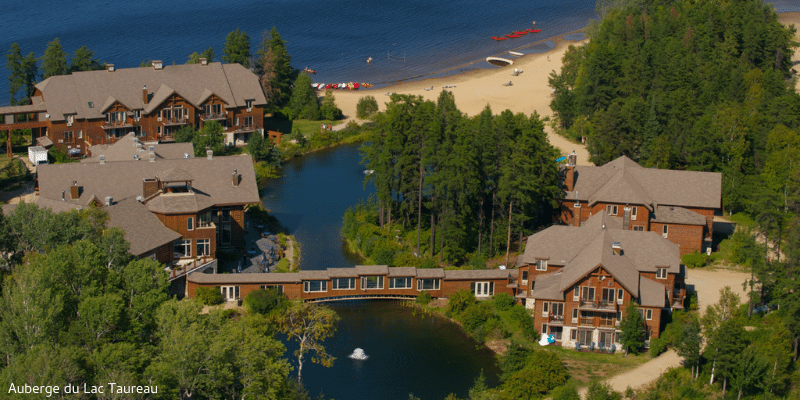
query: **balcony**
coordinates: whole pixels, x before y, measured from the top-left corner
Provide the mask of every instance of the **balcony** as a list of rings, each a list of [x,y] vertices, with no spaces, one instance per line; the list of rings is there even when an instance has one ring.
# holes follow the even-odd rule
[[[217,263],[216,259],[210,256],[202,256],[188,262],[182,261],[166,268],[169,275],[168,280],[172,281],[186,275],[199,268],[207,266],[212,263]]]
[[[254,132],[256,129],[254,125],[241,125],[237,126],[233,126],[233,131],[231,131],[235,134],[240,133],[247,133]]]
[[[227,118],[225,114],[226,113],[205,113],[207,114],[202,114],[200,118],[201,118],[202,121],[217,120],[224,120]]]
[[[612,328],[616,326],[616,320],[614,319],[600,319],[600,322],[599,326],[602,327],[608,327]]]
[[[611,311],[617,312],[617,303],[614,301],[608,301],[604,300],[598,301],[593,301],[581,299],[579,306],[579,309],[586,310]]]
[[[563,324],[564,320],[564,319],[563,315],[550,315],[548,319],[548,323],[555,324]]]
[[[579,325],[584,326],[593,326],[594,324],[594,318],[579,318]]]
[[[164,126],[174,126],[185,125],[189,123],[189,122],[188,118],[182,117],[176,118],[172,117],[174,118],[161,118],[161,122],[162,121]]]
[[[101,128],[105,130],[123,128],[132,128],[134,125],[127,121],[123,122],[124,121],[115,121],[113,122],[104,122],[101,124]]]

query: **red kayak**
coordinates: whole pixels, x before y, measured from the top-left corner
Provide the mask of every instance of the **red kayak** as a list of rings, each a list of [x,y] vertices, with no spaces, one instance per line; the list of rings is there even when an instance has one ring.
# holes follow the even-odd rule
[[[539,29],[528,29],[528,32],[533,33],[538,33],[542,31]]]
[[[522,35],[514,34],[508,34],[504,36],[507,36],[505,37],[512,38],[518,38]]]
[[[530,32],[524,31],[514,31],[513,33],[517,35],[525,35],[529,33]]]
[[[503,41],[508,39],[504,37],[503,37],[490,37],[493,39],[497,41]]]

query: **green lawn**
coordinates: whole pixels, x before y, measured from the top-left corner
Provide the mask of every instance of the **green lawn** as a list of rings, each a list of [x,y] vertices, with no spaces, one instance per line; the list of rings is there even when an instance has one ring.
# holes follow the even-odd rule
[[[268,118],[265,118],[265,130],[275,130],[285,134],[290,134],[294,132],[294,130],[298,130],[306,136],[310,135],[319,131],[322,123],[329,125],[337,125],[343,123],[341,120],[337,121],[324,120],[320,121],[315,121],[299,119],[292,121],[272,117]]]

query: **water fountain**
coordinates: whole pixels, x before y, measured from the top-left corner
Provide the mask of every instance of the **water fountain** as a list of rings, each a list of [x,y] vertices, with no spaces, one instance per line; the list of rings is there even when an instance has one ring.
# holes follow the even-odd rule
[[[368,357],[361,348],[356,348],[352,354],[348,356],[349,358],[359,360],[366,360]]]

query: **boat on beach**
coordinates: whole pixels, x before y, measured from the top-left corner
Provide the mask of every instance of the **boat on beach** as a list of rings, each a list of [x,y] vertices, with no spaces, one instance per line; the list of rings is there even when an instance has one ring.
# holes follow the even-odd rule
[[[493,39],[497,41],[503,41],[508,39],[504,37],[503,37],[490,37]]]
[[[541,32],[541,29],[528,29],[526,30],[530,33],[537,33]]]
[[[511,38],[519,38],[520,36],[521,35],[513,34],[509,34],[505,35],[506,37]]]
[[[497,57],[488,57],[487,56],[486,61],[493,65],[504,67],[503,66],[513,65],[513,60]]]
[[[528,31],[513,31],[513,34],[521,35],[525,35],[529,33]]]
[[[523,56],[524,54],[522,53],[513,51],[509,51],[509,54],[516,56]]]

